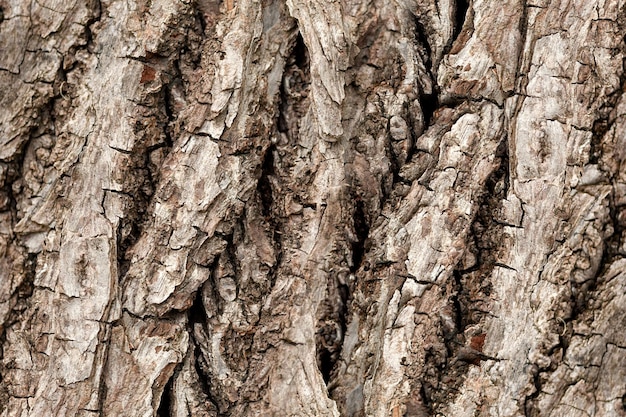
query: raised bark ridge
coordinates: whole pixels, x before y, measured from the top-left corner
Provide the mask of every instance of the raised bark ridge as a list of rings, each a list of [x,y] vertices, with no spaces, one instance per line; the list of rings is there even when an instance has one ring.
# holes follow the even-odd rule
[[[1,364],[0,409],[3,416],[279,416],[626,416],[624,227],[626,222],[624,42],[626,7],[623,1],[452,1],[187,0],[49,2],[0,1],[0,288]]]

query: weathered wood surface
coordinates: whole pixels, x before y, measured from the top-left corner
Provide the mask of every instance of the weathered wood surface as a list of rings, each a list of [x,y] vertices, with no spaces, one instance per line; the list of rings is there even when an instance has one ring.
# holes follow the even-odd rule
[[[0,0],[0,298],[1,358],[0,411],[2,416],[411,416],[626,416],[626,185],[625,2],[621,0],[522,1],[384,0],[363,1],[269,0],[38,1]]]

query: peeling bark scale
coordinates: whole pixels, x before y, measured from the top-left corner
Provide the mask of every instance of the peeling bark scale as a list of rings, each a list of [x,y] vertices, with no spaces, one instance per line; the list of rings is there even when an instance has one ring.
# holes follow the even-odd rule
[[[626,416],[626,43],[626,0],[69,0],[0,0],[0,417],[71,416],[376,416],[541,417]]]

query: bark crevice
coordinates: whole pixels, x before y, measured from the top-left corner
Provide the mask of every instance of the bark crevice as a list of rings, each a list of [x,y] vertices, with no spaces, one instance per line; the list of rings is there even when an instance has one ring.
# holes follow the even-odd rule
[[[173,382],[177,376],[177,371],[175,371],[165,385],[161,395],[160,401],[158,407],[156,411],[156,417],[171,417],[172,408],[171,410],[172,402],[171,400],[172,398]]]
[[[525,416],[619,414],[626,406],[626,376],[620,366],[626,341],[622,334],[626,281],[626,187],[624,179],[624,10],[617,1],[586,2],[386,1],[361,2],[213,0],[67,4],[0,0],[0,40],[7,52],[0,62],[0,179],[0,406],[8,417],[48,414],[129,414],[165,416],[290,415],[331,417],[520,414]]]
[[[471,0],[456,0],[455,4],[454,23],[454,27],[452,36],[451,41],[451,45],[458,38],[460,34],[463,29],[467,16],[469,9],[471,6]]]
[[[202,340],[206,340],[208,317],[205,307],[203,294],[205,287],[209,282],[207,281],[197,292],[192,305],[187,312],[189,331],[190,349],[193,349],[193,367],[200,385],[200,390],[215,410],[219,410],[218,400],[214,396],[214,394],[211,389],[210,376],[210,367],[206,361],[205,352],[208,347],[203,345]],[[172,379],[177,375],[175,370]],[[214,289],[214,284],[210,286]]]
[[[470,232],[466,238],[467,244],[466,254],[462,258],[454,271],[448,284],[441,288],[442,296],[448,299],[448,305],[440,312],[439,333],[443,349],[431,348],[426,351],[424,363],[424,375],[421,379],[422,403],[432,410],[443,410],[446,404],[453,403],[463,385],[471,366],[481,366],[481,362],[488,359],[496,359],[482,353],[486,335],[482,326],[490,314],[490,308],[492,301],[492,284],[490,280],[493,270],[497,265],[498,254],[504,225],[498,220],[501,216],[502,204],[508,192],[509,168],[507,141],[503,138],[495,155],[499,158],[499,166],[486,181],[484,190],[478,198],[476,215],[470,226]]]

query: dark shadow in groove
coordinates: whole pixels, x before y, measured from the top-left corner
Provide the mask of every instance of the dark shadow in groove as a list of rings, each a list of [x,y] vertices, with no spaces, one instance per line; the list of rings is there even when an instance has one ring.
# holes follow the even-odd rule
[[[329,285],[335,285],[340,301],[336,314],[332,319],[333,324],[326,322],[317,330],[316,339],[317,359],[318,367],[327,386],[333,378],[333,372],[341,354],[347,329],[347,318],[349,314],[349,308],[351,293],[348,283],[335,277],[330,279]],[[356,240],[351,242],[352,256],[352,262],[349,272],[354,273],[360,268],[364,256],[367,250],[366,243],[369,236],[370,228],[363,201],[359,196],[354,196],[355,204],[353,215],[353,226]]]
[[[199,324],[206,330],[207,313],[202,298],[202,287],[200,287],[197,292],[192,305],[187,311],[190,330],[190,341],[193,346],[194,352],[194,356],[193,365],[198,377],[201,386],[200,388],[212,405],[215,410],[219,410],[218,403],[212,395],[207,374],[203,368],[208,369],[208,367],[206,363],[200,347],[194,336],[194,328],[195,324]]]
[[[336,323],[341,329],[341,333],[338,339],[334,341],[335,346],[324,346],[320,339],[328,336],[332,336],[332,327],[323,327],[317,330],[316,337],[316,352],[318,368],[330,392],[333,392],[330,387],[334,374],[335,367],[341,356],[341,352],[343,348],[345,335],[347,330],[347,325],[348,307],[350,296],[350,292],[348,285],[337,283],[337,289],[342,302],[336,319]],[[332,340],[328,340],[332,343]]]
[[[418,42],[424,49],[422,58],[426,69],[430,72],[432,68],[432,50],[426,34],[427,32],[424,26],[421,22],[417,16],[414,17],[415,30],[415,34]]]
[[[20,317],[26,309],[30,307],[30,300],[33,294],[35,287],[34,283],[36,275],[38,254],[25,252],[26,257],[22,262],[23,279],[11,294],[6,294],[14,300],[11,309],[6,316],[3,324],[0,329],[0,347],[6,345],[7,328],[20,324]],[[6,206],[2,211],[9,214],[6,227],[12,229],[21,219],[18,213],[18,200],[20,196],[12,186],[23,178],[24,173],[22,169],[25,165],[26,153],[36,134],[37,126],[36,124],[29,133],[29,140],[21,145],[21,150],[15,154],[15,159],[5,165],[6,169],[4,181],[0,182],[0,191],[4,191],[6,199]],[[47,125],[46,117],[54,117],[50,113],[53,108],[53,101],[51,100],[42,107],[41,126]],[[24,248],[19,239],[14,238],[6,244],[7,249],[11,246]],[[0,399],[8,396],[7,384],[0,384]],[[0,383],[4,380],[5,367],[0,361]],[[4,350],[0,348],[0,359],[4,358]],[[0,411],[3,404],[0,403]]]
[[[440,105],[438,97],[438,87],[436,84],[436,80],[433,74],[433,63],[432,50],[426,34],[427,32],[424,26],[416,16],[414,19],[416,37],[419,44],[423,49],[422,54],[422,60],[427,71],[433,82],[433,91],[429,94],[421,93],[419,100],[424,120],[424,127],[426,128],[430,125],[434,113]]]
[[[195,348],[195,354],[194,367],[198,376],[201,386],[202,391],[206,396],[206,397],[217,412],[219,409],[218,403],[211,393],[211,389],[209,383],[209,379],[206,373],[202,368],[207,367],[206,362],[203,356],[200,348],[197,345]]]
[[[300,33],[298,33],[296,37],[295,45],[292,51],[292,55],[295,60],[294,60],[293,64],[302,69],[308,68],[309,64],[308,52],[306,46]]]
[[[188,316],[189,324],[193,327],[194,324],[199,323],[203,325],[206,323],[207,316],[206,313],[202,298],[202,285],[198,290],[195,297],[192,305],[188,311]]]
[[[467,14],[470,4],[469,0],[457,0],[455,6],[455,23],[453,33],[453,40],[455,40],[460,34],[466,19]]]
[[[172,90],[176,84],[183,91],[182,81],[179,69],[178,68],[178,61],[174,61],[174,67],[176,71],[174,78],[171,82],[165,85],[162,90],[162,95],[163,109],[166,116],[167,123],[163,125],[164,141],[166,143],[154,145],[148,149],[149,151],[166,146],[169,148],[173,147],[173,141],[172,137],[173,130],[173,124],[176,122],[178,115],[175,110],[174,99]]]
[[[432,87],[436,90],[431,94],[424,94],[420,95],[420,104],[422,109],[422,113],[424,118],[424,126],[426,130],[429,127],[432,121],[434,113],[440,106],[439,99],[437,91],[437,85]]]
[[[165,386],[162,394],[159,406],[156,413],[156,417],[170,417],[171,413],[171,396],[173,387],[174,373],[168,381]]]
[[[422,401],[422,402],[427,409],[430,415],[433,413],[432,404],[426,391],[424,384],[422,383],[420,387],[420,389],[419,394]]]
[[[261,169],[261,175],[257,184],[257,189],[261,202],[262,215],[268,218],[271,214],[271,210],[273,202],[273,194],[269,176],[274,174],[274,156],[273,154],[275,147],[271,146],[266,150]]]
[[[467,306],[462,303],[460,299],[459,292],[463,291],[463,282],[461,272],[457,270],[453,271],[453,276],[456,290],[455,294],[451,296],[451,300],[453,304],[454,308],[454,320],[457,333],[462,334],[465,330],[467,324],[465,319],[463,318],[467,317]]]
[[[602,151],[601,147],[602,139],[609,130],[610,128],[610,123],[607,116],[603,118],[599,118],[594,121],[592,128],[592,138],[590,142],[589,160],[588,164],[598,164],[599,162]]]
[[[283,75],[280,86],[280,102],[278,106],[278,113],[276,121],[276,127],[279,132],[284,133],[289,140],[295,140],[298,134],[299,119],[304,116],[308,108],[307,99],[310,86],[310,74],[308,50],[300,33],[298,33],[291,42],[289,55],[286,59]]]
[[[320,351],[318,355],[319,356],[320,370],[322,374],[325,383],[328,384],[330,380],[331,373],[335,364],[331,357],[331,353],[325,349]]]
[[[356,272],[360,266],[365,252],[365,242],[368,237],[370,228],[365,217],[364,206],[362,199],[357,199],[353,216],[354,227],[355,233],[357,237],[357,241],[352,243],[352,261],[351,272]]]
[[[326,385],[329,386],[334,376],[335,367],[340,358],[344,343],[344,339],[347,329],[348,308],[350,301],[351,293],[348,283],[336,277],[330,277],[328,285],[335,286],[339,300],[339,305],[335,306],[335,314],[330,316],[328,321],[322,320],[318,325],[316,336],[316,352],[318,368]],[[353,216],[353,226],[357,241],[351,242],[352,252],[352,263],[349,271],[354,274],[360,267],[365,253],[367,249],[365,244],[368,238],[370,229],[365,213],[364,202],[357,196]]]

